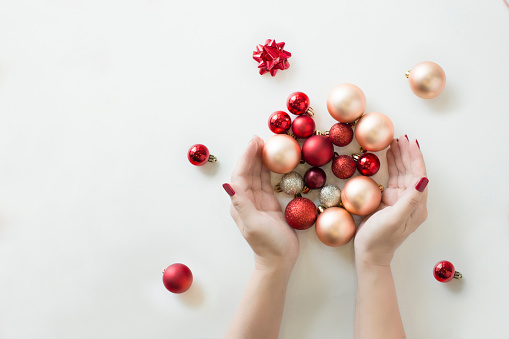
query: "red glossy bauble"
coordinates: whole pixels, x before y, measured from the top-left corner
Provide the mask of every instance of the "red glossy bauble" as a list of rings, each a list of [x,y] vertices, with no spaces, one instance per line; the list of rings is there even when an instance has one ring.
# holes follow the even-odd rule
[[[293,123],[291,125],[292,131],[294,135],[298,138],[307,138],[314,134],[315,128],[315,123],[313,119],[309,116],[305,115],[303,115],[294,119]]]
[[[193,276],[191,270],[185,265],[180,263],[176,263],[169,266],[165,269],[163,275],[162,279],[164,285],[170,292],[178,294],[187,291],[190,287],[193,281]]]
[[[437,281],[445,283],[446,282],[448,282],[454,278],[455,279],[461,279],[463,275],[459,272],[455,271],[455,267],[454,266],[451,262],[447,261],[444,260],[439,262],[435,265],[433,270],[433,274]]]
[[[302,147],[302,154],[303,158],[309,165],[313,166],[320,167],[325,165],[331,161],[334,155],[334,148],[332,142],[326,137],[322,135],[313,135],[307,139],[304,143]]]
[[[380,162],[378,158],[375,154],[369,153],[365,153],[361,155],[357,161],[357,169],[362,175],[367,176],[371,176],[377,173],[380,168]]]
[[[286,207],[285,212],[285,218],[287,222],[291,227],[295,229],[302,230],[310,228],[315,222],[318,216],[316,207],[314,203],[310,200],[302,197],[298,197],[290,201]]]
[[[191,163],[192,164],[196,166],[201,166],[208,162],[210,154],[208,148],[205,146],[201,144],[196,144],[192,146],[191,147],[188,152],[188,159]]]
[[[353,158],[347,155],[339,155],[333,159],[332,164],[332,171],[335,176],[341,179],[347,179],[353,176],[356,168],[356,164]]]
[[[286,133],[291,126],[291,119],[289,115],[285,112],[283,111],[277,111],[273,113],[272,113],[270,117],[269,116],[268,124],[269,128],[273,133],[278,134],[282,134]]]
[[[337,146],[342,147],[347,146],[353,139],[354,133],[352,128],[350,124],[342,123],[337,123],[331,127],[329,133],[329,137],[332,143]]]
[[[304,175],[304,182],[307,187],[311,189],[317,189],[321,188],[325,185],[326,179],[326,174],[323,169],[322,169],[318,167],[312,167],[308,169]]]
[[[287,107],[290,112],[296,115],[301,115],[306,114],[309,108],[310,102],[309,98],[305,93],[301,92],[294,92],[288,97],[287,102]]]

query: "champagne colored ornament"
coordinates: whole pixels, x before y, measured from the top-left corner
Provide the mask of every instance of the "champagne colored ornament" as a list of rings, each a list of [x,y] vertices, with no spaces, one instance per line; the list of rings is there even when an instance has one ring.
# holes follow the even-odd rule
[[[304,143],[302,147],[302,157],[309,165],[313,166],[320,167],[325,165],[331,161],[334,155],[334,147],[331,142],[326,136],[320,135],[313,135],[307,139]]]
[[[269,128],[273,133],[278,134],[283,134],[287,132],[291,126],[291,119],[289,115],[285,112],[281,111],[277,111],[273,113],[272,113],[270,117],[269,116],[268,124]]]
[[[325,186],[320,190],[319,198],[320,204],[326,208],[334,207],[336,206],[340,206],[341,200],[341,191],[339,187],[338,187],[334,185],[330,184]]]
[[[304,178],[305,186],[310,189],[318,189],[323,187],[326,181],[326,173],[321,168],[317,167],[310,167],[306,172],[304,176]]]
[[[378,158],[375,154],[369,153],[364,153],[360,154],[353,154],[352,157],[355,160],[357,169],[359,173],[365,176],[371,176],[377,173],[380,168],[380,162]]]
[[[373,213],[380,204],[382,195],[380,186],[372,179],[364,176],[358,176],[349,179],[343,187],[341,198],[342,203],[349,212],[360,216],[364,216]]]
[[[311,116],[315,115],[313,109],[309,107],[310,103],[309,97],[305,93],[301,92],[294,92],[288,97],[287,102],[287,107],[289,111],[293,114],[298,115],[304,115],[306,114]]]
[[[210,154],[208,148],[204,145],[200,144],[196,144],[192,146],[191,147],[188,152],[188,159],[190,163],[196,166],[202,166],[208,162],[212,162],[213,163],[217,162],[217,158],[215,156],[211,155]]]
[[[362,90],[355,85],[346,83],[335,86],[329,94],[327,100],[327,108],[331,116],[336,120],[343,123],[351,123],[358,119],[364,112],[366,107],[366,98]]]
[[[436,280],[443,283],[448,282],[454,278],[455,279],[462,279],[463,275],[459,272],[455,271],[454,265],[450,262],[445,260],[439,262],[434,266],[433,273]]]
[[[329,133],[329,138],[334,145],[341,147],[347,146],[353,139],[354,133],[351,125],[344,123],[337,123],[330,128]]]
[[[298,172],[292,172],[284,174],[281,178],[280,183],[276,184],[275,190],[279,192],[283,192],[290,195],[294,195],[299,194],[303,191],[304,185],[304,181],[302,177]]]
[[[297,197],[289,202],[285,210],[285,218],[287,222],[291,227],[295,229],[302,230],[309,228],[315,223],[317,216],[317,210],[315,204],[310,200],[306,198],[301,197]]]
[[[291,172],[298,166],[301,158],[301,150],[297,141],[288,135],[284,134],[277,134],[267,140],[264,145],[262,153],[262,159],[265,166],[271,171],[280,174]]]
[[[446,84],[446,75],[442,68],[437,63],[426,61],[418,64],[411,70],[406,73],[406,76],[409,80],[409,85],[414,94],[423,99],[431,99],[436,97],[441,94]]]
[[[291,125],[292,131],[295,137],[300,138],[307,138],[314,134],[315,128],[315,124],[314,120],[310,116],[304,115],[296,117]]]
[[[315,230],[319,240],[327,246],[336,247],[342,246],[346,244],[353,238],[356,229],[354,220],[350,213],[344,209],[339,207],[331,207],[323,211],[318,217],[316,221]]]
[[[353,176],[355,172],[356,168],[356,164],[353,158],[347,155],[339,155],[333,158],[332,165],[332,171],[334,175],[340,179],[347,179]]]
[[[394,127],[392,121],[384,114],[377,112],[371,112],[362,116],[358,122],[355,129],[355,137],[362,148],[367,151],[377,152],[382,150],[389,146],[394,137]]]
[[[180,263],[176,263],[169,266],[163,271],[163,275],[162,279],[164,285],[170,292],[178,294],[185,292],[189,289],[193,281],[193,276],[191,270],[185,265]]]

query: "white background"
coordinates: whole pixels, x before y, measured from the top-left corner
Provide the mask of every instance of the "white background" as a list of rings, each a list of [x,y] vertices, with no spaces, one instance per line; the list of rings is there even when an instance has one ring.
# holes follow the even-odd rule
[[[367,111],[380,111],[392,118],[396,134],[418,139],[426,161],[429,179],[429,220],[398,249],[393,265],[400,307],[408,338],[508,338],[509,220],[508,138],[509,116],[509,9],[502,0],[352,1],[305,1],[48,0],[44,1],[0,0],[0,338],[221,338],[231,319],[253,267],[252,252],[229,216],[229,199],[220,185],[228,181],[234,165],[253,134],[268,138],[267,118],[273,111],[284,109],[287,96],[297,89],[309,94],[319,130],[327,130],[334,122],[326,110],[326,95],[335,85],[349,81],[363,89],[367,98]],[[320,244],[312,228],[299,233],[301,253],[290,282],[281,333],[282,339],[353,338],[355,275],[352,243],[337,249]],[[404,72],[425,59],[439,63],[448,75],[444,94],[433,100],[421,100],[410,91]],[[268,38],[286,42],[291,68],[272,77],[259,75],[251,52]],[[175,262],[185,263],[193,270],[195,281],[190,291],[175,296],[163,288],[160,270]],[[434,280],[431,272],[436,261],[450,259],[465,278],[445,285]],[[186,152],[193,143],[204,143],[220,161],[198,168],[187,162]],[[385,161],[376,181],[387,182]],[[343,155],[356,151],[356,144],[338,151]]]

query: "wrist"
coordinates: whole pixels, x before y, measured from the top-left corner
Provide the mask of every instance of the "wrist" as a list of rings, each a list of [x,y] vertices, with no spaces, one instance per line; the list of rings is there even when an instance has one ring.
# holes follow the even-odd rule
[[[374,253],[362,251],[357,251],[356,249],[355,254],[355,261],[356,267],[367,267],[371,266],[388,267],[390,268],[390,265],[394,256],[394,252],[382,252]]]
[[[287,258],[269,259],[261,257],[255,255],[255,271],[258,271],[270,274],[272,275],[287,276],[289,277],[292,271],[295,264],[295,260]]]

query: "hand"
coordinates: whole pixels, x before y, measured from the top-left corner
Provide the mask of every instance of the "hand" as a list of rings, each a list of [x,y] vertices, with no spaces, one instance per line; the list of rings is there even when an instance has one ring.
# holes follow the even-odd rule
[[[239,160],[231,178],[231,187],[235,193],[229,191],[232,203],[230,209],[230,213],[242,234],[254,251],[256,267],[263,269],[277,269],[283,265],[293,267],[299,253],[299,245],[296,232],[287,224],[279,202],[274,195],[270,180],[270,172],[262,163],[263,140],[256,136],[250,142],[246,150]],[[228,184],[224,184],[225,189],[228,193]]]
[[[382,201],[376,212],[362,220],[357,230],[354,242],[356,261],[362,261],[369,264],[384,266],[389,266],[395,251],[405,239],[427,219],[427,209],[426,205],[427,195],[427,186],[426,171],[423,157],[416,140],[411,143],[405,135],[398,139],[394,139],[387,153],[389,176],[388,186],[382,194]]]

